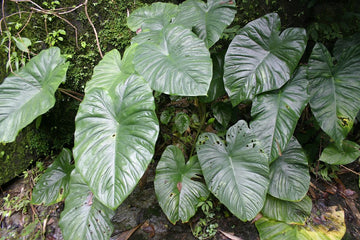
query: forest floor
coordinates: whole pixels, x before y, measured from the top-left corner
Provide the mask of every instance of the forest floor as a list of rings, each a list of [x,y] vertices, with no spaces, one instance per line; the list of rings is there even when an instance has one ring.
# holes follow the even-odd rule
[[[196,239],[192,232],[202,219],[206,222],[198,236],[205,240],[207,235],[212,234],[214,240],[258,240],[259,236],[254,223],[243,223],[235,217],[221,204],[212,198],[214,205],[211,211],[212,215],[206,216],[201,210],[186,224],[178,223],[174,225],[169,222],[157,202],[153,186],[154,174],[154,166],[149,166],[147,177],[135,190],[117,210],[113,218],[114,230],[111,240],[132,240],[149,239],[158,240],[162,239],[181,240],[187,240]],[[56,204],[49,207],[31,205],[29,202],[31,194],[31,176],[26,178],[18,178],[1,188],[0,199],[1,222],[0,235],[0,240],[15,239],[46,239],[53,240],[63,239],[58,225],[60,213],[63,208],[63,203]],[[354,239],[360,239],[360,208],[358,176],[343,168],[338,174],[338,178],[330,182],[326,181],[321,178],[312,178],[308,195],[313,199],[313,212],[325,212],[329,207],[334,206],[344,211],[347,230],[343,239],[347,240]],[[350,167],[359,172],[360,165],[356,163]],[[321,216],[313,218],[314,223],[323,221]],[[12,211],[10,216],[4,217],[6,212]]]

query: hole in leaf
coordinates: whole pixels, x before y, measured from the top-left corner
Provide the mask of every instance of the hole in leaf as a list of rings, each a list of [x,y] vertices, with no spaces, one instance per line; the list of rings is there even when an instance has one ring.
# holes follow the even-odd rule
[[[113,134],[112,137],[114,138],[116,135],[117,134]]]

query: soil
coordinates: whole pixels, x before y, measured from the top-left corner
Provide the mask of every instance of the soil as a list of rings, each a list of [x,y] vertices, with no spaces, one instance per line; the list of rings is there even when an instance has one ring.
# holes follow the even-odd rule
[[[148,171],[148,177],[143,181],[117,210],[115,215],[112,220],[114,225],[114,230],[111,240],[140,240],[147,239],[158,240],[162,239],[183,240],[187,240],[198,239],[193,236],[191,231],[201,218],[205,218],[204,214],[199,210],[189,223],[184,224],[178,223],[174,225],[169,222],[159,206],[156,199],[153,185],[154,173],[153,166]],[[308,194],[313,200],[313,208],[314,212],[319,210],[324,211],[331,206],[337,206],[345,211],[345,218],[347,229],[344,239],[348,240],[353,239],[360,239],[360,203],[359,198],[360,192],[358,184],[358,176],[343,168],[338,174],[339,178],[330,182],[325,181],[321,178],[312,178],[312,183]],[[41,236],[36,237],[35,234],[44,228],[45,229],[43,238],[53,240],[63,239],[58,224],[60,213],[63,208],[63,202],[49,207],[31,205],[25,206],[26,212],[18,211],[14,211],[11,216],[1,219],[0,239],[19,239],[21,233],[24,234],[24,227],[33,222],[37,222],[37,219],[41,219],[42,225],[38,223],[24,239],[41,239]],[[218,223],[217,234],[211,239],[218,240],[224,240],[228,239],[257,240],[259,236],[254,223],[249,222],[245,223],[230,214],[227,209],[213,198],[214,202],[213,211],[216,215],[208,224]],[[10,196],[17,196],[24,199],[30,199],[31,189],[31,185],[28,179],[20,178],[2,188],[0,196],[2,200],[2,210],[5,202],[3,198],[10,194]],[[359,171],[359,163],[352,164],[351,169]],[[226,237],[221,231],[228,235]]]

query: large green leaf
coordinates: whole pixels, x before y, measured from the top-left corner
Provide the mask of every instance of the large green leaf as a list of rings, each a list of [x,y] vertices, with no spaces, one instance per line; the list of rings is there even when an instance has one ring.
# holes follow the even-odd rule
[[[61,214],[61,217],[59,223],[64,240],[104,240],[109,239],[113,229],[111,219],[115,212],[103,205],[99,200],[95,198],[83,179],[79,173],[74,169],[71,175],[70,184],[70,192],[65,202],[65,207]]]
[[[229,47],[225,57],[224,80],[226,90],[234,106],[242,101],[248,99],[252,99],[256,95],[268,91],[280,88],[288,81],[292,73],[295,69],[305,49],[307,40],[305,30],[301,28],[289,28],[285,30],[280,34],[280,19],[276,13],[272,13],[251,22],[239,31],[238,35],[234,38]]]
[[[101,202],[107,206],[115,209],[130,194],[145,171],[152,158],[159,130],[158,121],[155,112],[155,108],[154,99],[150,88],[142,78],[136,75],[132,75],[127,80],[120,83],[111,90],[107,91],[103,89],[95,89],[86,94],[84,99],[79,108],[76,120],[75,142],[74,153],[76,168],[84,178],[95,195]]]
[[[333,51],[333,53],[336,58],[340,58],[343,52],[347,50],[348,49],[360,44],[360,33],[357,33],[349,37],[341,39],[338,39],[335,44]]]
[[[295,138],[293,137],[288,144],[283,154],[270,165],[270,179],[269,194],[275,197],[283,200],[292,201],[298,201],[303,198],[306,194],[308,190],[310,182],[310,177],[307,160],[306,156],[301,146]]]
[[[173,25],[169,25],[160,31],[151,31],[152,34],[148,41],[139,44],[134,58],[135,68],[150,84],[151,88],[157,91],[169,94],[173,94],[185,96],[189,96],[206,95],[212,78],[212,63],[208,49],[205,47],[204,42],[188,29],[181,26]],[[147,36],[148,33],[142,33],[137,36],[140,38],[142,34]]]
[[[235,1],[229,0],[220,1],[218,0],[208,0],[206,4],[200,0],[188,0],[180,5],[179,10],[180,13],[177,15],[174,22],[177,24],[180,24],[189,28],[193,30],[199,37],[205,41],[205,45],[209,48],[215,44],[220,38],[222,33],[226,27],[230,25],[234,18],[236,12]]]
[[[270,218],[288,223],[305,224],[305,220],[310,216],[312,207],[312,203],[311,199],[307,196],[299,202],[293,202],[281,200],[268,195],[266,199],[264,207],[262,210],[263,215]]]
[[[267,159],[256,137],[248,127],[245,121],[241,120],[227,130],[226,144],[216,135],[212,133],[203,133],[199,138],[197,145],[197,152],[201,167],[209,190],[237,217],[244,221],[253,219],[263,207],[269,183],[269,168]]]
[[[29,124],[40,115],[45,113],[54,106],[55,102],[54,94],[60,84],[65,81],[66,73],[69,63],[65,63],[65,58],[61,56],[59,48],[52,48],[44,50],[38,55],[30,60],[25,67],[7,77],[0,86],[0,142],[10,142],[14,141],[16,136],[20,130]]]
[[[309,99],[309,96],[307,90],[308,82],[306,79],[306,69],[301,67],[294,74],[288,83],[279,90],[266,93],[256,96],[253,102],[251,112],[253,119],[250,124],[251,128],[255,130],[258,137],[262,142],[270,161],[274,160],[282,153],[293,134],[298,120]]]
[[[326,147],[323,151],[321,155],[319,160],[320,160],[329,164],[348,164],[356,160],[360,155],[360,146],[354,142],[346,140],[344,140],[344,141],[341,148],[340,149],[333,143]]]
[[[349,48],[337,59],[337,63],[335,65],[330,54],[324,45],[318,43],[315,46],[310,57],[308,73],[309,80],[309,88],[311,97],[310,101],[310,105],[313,113],[323,131],[329,135],[334,140],[338,147],[341,147],[343,141],[353,126],[354,120],[360,108],[360,45]]]
[[[168,3],[163,3],[159,2],[157,3],[153,3],[152,5],[143,7],[136,10],[128,17],[127,22],[128,27],[133,31],[161,30],[163,28],[171,22],[173,18],[177,15],[178,11],[178,6],[174,4]]]
[[[120,81],[126,80],[134,71],[134,66],[132,66],[132,62],[137,44],[133,44],[125,50],[123,59],[121,59],[121,56],[118,50],[115,49],[107,53],[106,53],[104,57],[94,69],[94,72],[90,81],[86,85],[85,91],[86,93],[90,91],[95,88],[102,88],[106,90],[110,89]]]
[[[321,218],[322,219],[327,219],[320,224],[317,224],[310,222],[306,225],[290,224],[273,220],[263,217],[255,222],[256,228],[258,229],[261,240],[341,240],[344,235],[346,231],[345,221],[344,216],[344,210],[336,210],[337,207],[330,207],[328,212],[323,212]]]
[[[179,220],[186,222],[195,214],[197,207],[200,201],[204,201],[208,197],[209,192],[205,184],[200,181],[201,180],[200,175],[202,175],[200,165],[196,156],[191,157],[187,163],[185,163],[185,159],[182,152],[178,147],[172,145],[167,147],[162,155],[160,160],[156,169],[156,175],[154,183],[156,195],[160,205],[170,221],[174,224]]]
[[[47,169],[35,186],[32,193],[32,198],[31,200],[32,204],[41,204],[50,205],[63,200],[67,196],[69,191],[69,187],[70,175],[74,167],[71,163],[72,158],[72,154],[70,150],[64,148],[55,160],[52,165],[47,168]]]

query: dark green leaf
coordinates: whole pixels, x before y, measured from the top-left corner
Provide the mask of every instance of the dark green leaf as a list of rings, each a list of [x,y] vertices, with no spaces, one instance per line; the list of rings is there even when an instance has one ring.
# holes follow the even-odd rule
[[[94,89],[85,95],[85,97],[79,108],[76,120],[75,142],[74,155],[76,167],[83,177],[96,197],[104,204],[109,207],[115,209],[130,194],[145,171],[152,158],[159,130],[158,121],[155,112],[155,108],[154,99],[150,88],[142,78],[132,74],[127,80],[120,83],[111,90],[107,91],[103,89]]]
[[[195,213],[199,202],[207,198],[209,194],[209,192],[205,184],[200,181],[201,179],[200,175],[202,175],[200,165],[196,156],[192,157],[185,165],[185,159],[182,152],[178,147],[171,145],[166,148],[157,166],[155,181],[154,180],[155,191],[160,205],[170,221],[174,224],[179,220],[186,223]]]
[[[222,1],[216,0],[208,0],[206,4],[200,0],[187,0],[180,5],[179,9],[179,13],[175,19],[175,23],[185,26],[193,30],[199,37],[205,41],[205,45],[209,48],[215,44],[220,38],[222,33],[226,27],[230,25],[233,20],[235,16],[236,10],[235,1],[227,0]]]
[[[10,142],[14,141],[17,134],[20,130],[29,124],[39,116],[45,113],[54,106],[55,102],[54,94],[60,84],[65,81],[66,73],[69,63],[65,63],[65,58],[61,56],[59,48],[51,48],[47,50],[44,50],[38,55],[34,57],[27,63],[25,67],[7,77],[0,86],[0,142]]]
[[[232,106],[230,102],[224,103],[226,102],[218,102],[214,104],[213,103],[212,108],[213,114],[215,118],[219,123],[225,127],[227,127],[231,119],[232,113]]]
[[[301,201],[297,202],[293,202],[281,200],[268,195],[266,199],[264,207],[262,210],[263,215],[273,219],[291,224],[295,223],[298,224],[305,224],[305,220],[310,216],[312,207],[312,203],[311,199],[306,195]]]
[[[290,78],[298,63],[305,49],[307,40],[305,30],[301,28],[289,28],[285,30],[280,34],[280,19],[276,13],[272,13],[251,22],[239,31],[238,35],[234,38],[229,47],[225,57],[224,78],[225,88],[234,106],[247,99],[252,99],[255,95],[282,87]]]
[[[75,170],[71,173],[70,188],[70,192],[65,202],[65,207],[61,214],[61,217],[59,223],[64,240],[104,240],[109,239],[113,229],[111,219],[114,214],[114,211],[106,207],[99,201],[96,198],[92,193],[79,173]]]
[[[69,191],[69,187],[70,175],[74,167],[71,163],[72,158],[72,154],[70,150],[64,148],[55,160],[52,165],[50,165],[35,186],[33,190],[32,195],[31,204],[39,204],[50,205],[62,201],[67,196]]]
[[[251,112],[253,119],[250,124],[251,128],[255,131],[258,137],[262,142],[270,161],[275,160],[280,155],[281,155],[294,132],[298,120],[303,110],[308,103],[309,97],[307,90],[308,82],[306,79],[306,72],[305,68],[299,68],[288,83],[279,90],[266,93],[256,96],[253,102]]]
[[[163,124],[167,125],[170,121],[172,117],[174,114],[173,109],[167,109],[163,111],[160,116],[160,122]]]
[[[183,112],[180,112],[176,114],[175,119],[175,126],[177,131],[181,134],[182,134],[189,128],[190,124],[190,118],[187,114]]]
[[[301,146],[295,138],[292,138],[288,144],[283,154],[270,165],[270,179],[269,194],[275,197],[283,200],[292,201],[298,201],[304,197],[308,191],[310,183],[310,177],[306,155],[302,149]]]
[[[263,152],[258,141],[255,136],[248,127],[245,121],[241,120],[237,123],[228,129],[226,136],[226,144],[216,135],[212,133],[205,133],[201,134],[197,143],[197,152],[201,167],[209,190],[237,217],[244,221],[250,220],[254,218],[262,208],[264,204],[269,183],[269,168],[266,156]]]
[[[330,54],[324,45],[318,43],[315,46],[310,57],[308,75],[310,82],[309,88],[311,97],[310,101],[310,105],[313,113],[323,131],[329,135],[334,141],[340,148],[343,141],[353,126],[354,120],[360,108],[360,45],[354,48],[350,48],[341,55],[337,60],[336,66]]]
[[[354,142],[346,140],[344,140],[344,141],[341,148],[340,149],[333,143],[326,147],[323,151],[320,157],[320,160],[329,164],[348,164],[356,160],[360,155],[360,146]]]

